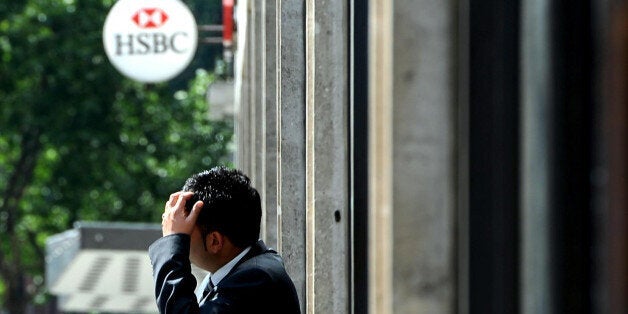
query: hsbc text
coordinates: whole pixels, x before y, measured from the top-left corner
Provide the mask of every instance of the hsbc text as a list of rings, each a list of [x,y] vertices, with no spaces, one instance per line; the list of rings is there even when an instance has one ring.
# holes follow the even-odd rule
[[[184,32],[176,32],[169,36],[163,33],[145,33],[129,34],[125,35],[119,34],[115,35],[116,43],[116,55],[135,55],[158,54],[165,53],[172,50],[175,53],[183,53],[187,51],[186,47],[177,46],[177,40],[180,37],[188,37],[188,34]]]

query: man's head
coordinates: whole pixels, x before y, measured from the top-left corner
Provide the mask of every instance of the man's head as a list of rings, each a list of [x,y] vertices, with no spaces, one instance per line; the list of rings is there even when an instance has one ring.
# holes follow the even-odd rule
[[[227,237],[235,247],[244,248],[255,243],[259,239],[261,215],[261,203],[259,194],[250,184],[250,179],[240,171],[223,167],[217,167],[199,173],[188,178],[182,190],[194,192],[192,198],[186,202],[186,211],[190,211],[193,205],[199,200],[203,202],[203,208],[198,218],[197,223],[203,239],[211,232],[216,231]]]

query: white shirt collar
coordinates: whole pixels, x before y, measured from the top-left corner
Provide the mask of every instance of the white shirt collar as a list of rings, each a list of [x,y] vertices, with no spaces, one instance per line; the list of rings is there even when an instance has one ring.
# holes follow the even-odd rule
[[[252,247],[250,246],[246,248],[243,251],[230,261],[226,264],[224,265],[215,272],[210,274],[211,281],[214,286],[218,286],[219,283],[233,268],[249,251]]]

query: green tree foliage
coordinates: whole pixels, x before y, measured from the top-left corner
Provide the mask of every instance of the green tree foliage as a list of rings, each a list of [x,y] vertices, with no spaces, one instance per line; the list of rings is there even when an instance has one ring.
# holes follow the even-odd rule
[[[66,230],[77,220],[158,222],[167,195],[181,187],[185,178],[194,172],[216,165],[230,163],[230,150],[233,128],[231,121],[209,121],[205,89],[214,77],[203,69],[187,75],[192,79],[176,92],[168,84],[146,85],[132,82],[122,77],[108,62],[102,46],[102,24],[114,0],[13,0],[0,2],[0,234],[0,307],[11,313],[23,313],[26,303],[45,303],[44,266],[44,244],[47,236]],[[202,62],[195,60],[195,66],[200,67]]]

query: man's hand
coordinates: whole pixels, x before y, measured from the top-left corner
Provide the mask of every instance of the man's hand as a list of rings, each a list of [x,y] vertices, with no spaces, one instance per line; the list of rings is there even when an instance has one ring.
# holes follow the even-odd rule
[[[178,233],[184,233],[190,235],[194,230],[198,216],[203,205],[203,201],[197,201],[188,215],[185,211],[185,203],[190,199],[193,194],[192,192],[177,192],[172,194],[171,194],[169,199],[165,205],[165,210],[162,216],[162,228],[163,236]]]

